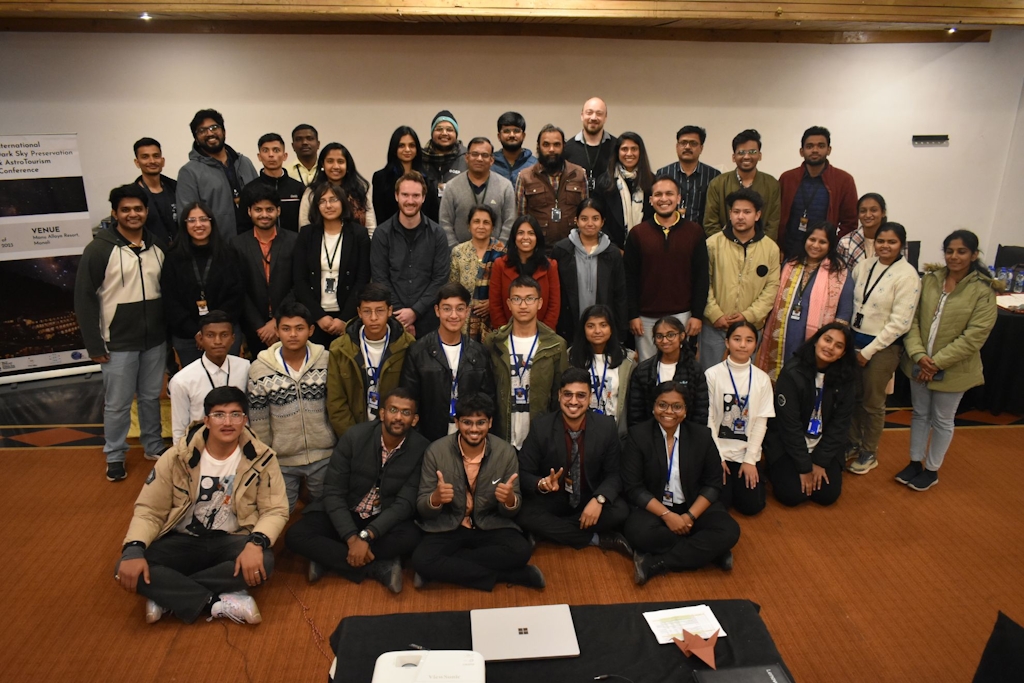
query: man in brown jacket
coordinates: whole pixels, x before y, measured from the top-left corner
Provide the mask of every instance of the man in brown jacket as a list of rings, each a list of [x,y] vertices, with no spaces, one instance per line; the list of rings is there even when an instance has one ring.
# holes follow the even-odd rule
[[[583,168],[565,160],[564,152],[565,142],[563,130],[551,124],[546,124],[541,130],[538,137],[538,163],[520,172],[516,187],[517,210],[519,215],[531,215],[535,217],[543,230],[549,254],[555,243],[565,238],[576,224],[576,206],[588,197],[587,175]]]
[[[247,429],[248,402],[244,393],[236,387],[226,386],[212,389],[206,397],[204,425],[196,425],[157,461],[138,498],[114,578],[126,590],[147,596],[146,621],[152,624],[169,611],[186,623],[193,623],[208,607],[213,617],[226,617],[239,623],[261,623],[260,611],[245,589],[263,584],[273,570],[274,558],[270,548],[288,521],[288,506],[282,477],[274,452]]]

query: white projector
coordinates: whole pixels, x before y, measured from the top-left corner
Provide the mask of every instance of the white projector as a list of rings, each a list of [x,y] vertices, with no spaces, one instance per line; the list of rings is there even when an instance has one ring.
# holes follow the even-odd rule
[[[481,654],[473,651],[443,650],[415,650],[384,653],[377,658],[371,683],[485,683],[485,662]]]

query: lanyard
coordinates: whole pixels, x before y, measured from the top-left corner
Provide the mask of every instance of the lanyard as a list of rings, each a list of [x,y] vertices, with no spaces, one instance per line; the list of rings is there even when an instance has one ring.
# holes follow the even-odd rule
[[[593,366],[596,356],[592,360],[590,367],[590,371],[593,389],[597,397],[597,408],[600,410],[604,404],[604,390],[606,383],[606,377],[609,364],[608,356],[604,354],[604,365],[601,378],[599,383]]]
[[[882,272],[879,277],[870,288],[868,286],[876,266],[878,265],[879,261],[876,261],[871,267],[864,285],[862,303],[862,307],[866,305],[872,293],[886,273],[892,266],[902,258],[902,254],[899,254],[893,263],[888,265]]]
[[[472,186],[472,182],[470,180],[471,192],[473,196],[474,206],[478,206],[483,205],[489,182],[489,177],[488,180],[483,184],[478,193],[475,189],[476,186]]]
[[[727,359],[726,365],[734,391],[735,400],[741,411],[741,416],[749,401],[750,394],[752,387],[752,362],[749,369],[748,386],[748,394],[741,399],[731,368]]]
[[[333,272],[334,268],[333,264],[338,252],[342,239],[342,234],[339,233],[338,238],[334,246],[332,254],[328,254],[327,247],[327,234],[325,231],[323,241],[323,246],[325,258],[327,262],[329,271]]]
[[[670,485],[672,469],[675,457],[678,451],[679,437],[678,431],[677,429],[676,437],[672,449],[669,454],[668,467],[666,478],[666,486]]]
[[[459,349],[459,355],[455,367],[450,368],[452,376],[451,397],[453,404],[456,398],[456,396],[458,381],[457,375],[458,369],[461,364],[461,360],[464,349],[464,345],[460,340]],[[443,348],[442,351],[444,353]]]
[[[796,292],[792,302],[792,307],[799,311],[802,307],[802,299],[807,287],[811,285],[811,280],[815,278],[815,274],[820,267],[820,262],[818,268],[809,272],[805,263],[803,264]],[[804,279],[805,274],[808,277]]]
[[[205,284],[212,265],[212,254],[207,260],[202,276],[200,276],[198,265],[196,259],[192,256],[192,264],[195,277],[200,289],[200,298],[205,300]]]
[[[371,365],[370,354],[364,327],[360,330],[362,347],[367,370],[373,386],[378,386],[378,382],[384,355],[389,345],[390,335],[390,327],[387,328],[385,338],[384,348],[381,353],[380,359],[377,366]]]
[[[211,388],[217,388],[209,372],[204,363],[201,364],[207,376],[210,383]],[[224,386],[230,386],[230,361],[229,357],[224,361],[228,365],[227,376],[228,374],[227,380]],[[287,365],[284,366],[287,368]],[[283,363],[283,357],[282,360]]]
[[[815,198],[818,192],[823,185],[823,180],[821,183],[813,182],[814,189],[809,198],[807,197],[806,186],[802,187],[801,192],[801,196],[804,206],[803,216],[806,217],[809,209],[812,205]]]
[[[291,369],[285,360],[283,354],[283,347],[278,350],[279,357],[280,355],[281,362],[289,377],[292,377]],[[309,348],[307,344],[306,351],[306,357],[304,362],[303,367],[308,363],[309,359]]]
[[[522,363],[517,363],[515,371],[520,383],[521,388],[523,384],[523,376],[528,368],[534,352],[539,336],[539,332],[534,338],[528,354],[523,359]],[[516,355],[514,345],[514,338],[510,333],[509,340],[511,354],[514,360]]]

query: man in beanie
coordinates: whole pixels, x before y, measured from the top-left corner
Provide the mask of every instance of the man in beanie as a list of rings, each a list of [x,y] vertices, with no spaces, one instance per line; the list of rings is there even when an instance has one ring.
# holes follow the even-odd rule
[[[241,192],[244,187],[258,177],[257,171],[249,159],[225,144],[225,129],[223,116],[215,110],[204,109],[197,112],[190,123],[190,129],[194,138],[193,147],[189,154],[189,160],[179,171],[176,192],[176,206],[180,216],[189,204],[200,201],[210,207],[218,230],[226,240],[230,240],[237,234],[250,229],[251,225],[245,207],[239,206]]]
[[[466,171],[467,167],[465,155],[466,149],[459,139],[459,126],[454,116],[449,110],[441,110],[433,119],[431,127],[431,139],[421,152],[425,170],[424,175],[432,190],[437,191],[437,206],[443,196],[445,185],[448,181]],[[439,216],[433,215],[430,219],[437,221]]]

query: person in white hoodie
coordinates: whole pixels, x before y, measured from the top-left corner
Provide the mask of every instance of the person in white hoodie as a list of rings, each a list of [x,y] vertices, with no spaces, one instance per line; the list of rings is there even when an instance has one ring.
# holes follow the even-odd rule
[[[308,341],[313,329],[314,319],[308,308],[298,302],[287,302],[279,307],[276,318],[279,341],[260,353],[250,367],[247,393],[251,407],[250,426],[260,440],[272,447],[277,454],[286,488],[290,513],[294,508],[303,478],[313,499],[321,498],[327,467],[337,440],[327,413],[327,376],[329,354],[323,346]]]
[[[775,416],[773,387],[769,375],[751,363],[751,357],[757,346],[757,329],[751,322],[743,320],[731,323],[726,333],[726,347],[728,354],[724,361],[709,368],[705,372],[708,387],[709,405],[708,425],[722,460],[722,487],[719,499],[726,508],[732,507],[744,515],[758,514],[765,506],[765,491],[761,468],[761,445],[767,430],[768,419]]]

